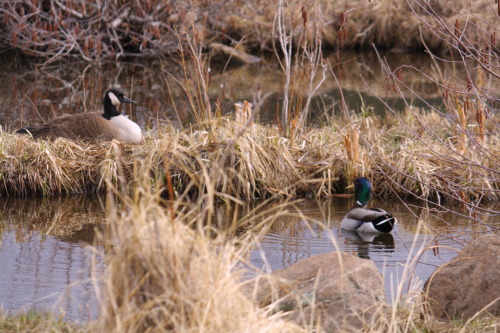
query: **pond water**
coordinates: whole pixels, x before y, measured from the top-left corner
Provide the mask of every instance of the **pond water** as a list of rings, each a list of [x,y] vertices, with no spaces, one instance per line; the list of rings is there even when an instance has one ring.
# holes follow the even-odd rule
[[[96,230],[106,217],[104,199],[98,196],[90,197],[72,197],[37,199],[0,199],[3,212],[0,228],[0,303],[4,310],[13,311],[35,308],[64,312],[69,320],[82,321],[96,318],[98,314],[98,302],[95,295],[94,278],[104,271],[105,265],[95,254]],[[467,220],[452,214],[435,212],[429,216],[429,210],[417,208],[410,211],[405,205],[373,201],[373,205],[383,206],[397,217],[399,222],[392,234],[376,236],[343,231],[338,228],[339,222],[345,212],[352,203],[352,199],[338,198],[325,201],[303,201],[293,206],[304,216],[284,218],[276,221],[254,250],[248,256],[248,264],[265,271],[283,268],[310,256],[338,249],[365,258],[370,258],[384,275],[388,300],[393,299],[398,281],[402,280],[405,262],[409,259],[415,262],[409,278],[403,281],[403,292],[407,291],[410,285],[427,279],[438,266],[451,260],[459,249],[469,240],[483,234],[485,230],[469,224]],[[425,224],[417,234],[419,219]]]
[[[39,124],[50,120],[57,116],[102,108],[102,98],[104,91],[111,87],[120,88],[130,97],[137,101],[137,105],[124,107],[124,111],[145,129],[154,129],[158,123],[166,121],[186,125],[193,119],[192,107],[183,85],[188,84],[182,68],[177,64],[167,60],[152,60],[136,62],[113,62],[94,64],[83,62],[71,62],[40,68],[24,63],[15,57],[2,56],[0,60],[0,126],[11,131],[27,124]],[[359,110],[363,104],[374,107],[374,112],[383,113],[385,108],[383,101],[397,110],[404,110],[404,100],[401,95],[387,88],[385,77],[375,53],[352,54],[344,53],[339,64],[336,57],[330,56],[328,60],[341,84],[342,91],[330,73],[312,100],[311,121],[322,122],[339,110],[341,90],[352,110]],[[210,70],[208,93],[213,110],[219,109],[222,115],[233,115],[235,102],[247,100],[261,106],[257,117],[260,122],[272,123],[276,121],[281,105],[285,78],[275,59],[265,59],[261,63],[253,65],[236,65],[222,66],[215,64]],[[402,88],[401,94],[415,106],[423,106],[428,103],[438,106],[441,102],[441,96],[434,83],[416,71],[406,70],[404,76],[408,89]],[[392,68],[406,64],[411,64],[428,73],[432,73],[435,68],[433,62],[423,54],[403,55],[385,54],[385,58]],[[440,69],[441,76],[453,72],[455,76],[457,70],[446,66]],[[298,96],[304,92],[303,85],[293,95]]]

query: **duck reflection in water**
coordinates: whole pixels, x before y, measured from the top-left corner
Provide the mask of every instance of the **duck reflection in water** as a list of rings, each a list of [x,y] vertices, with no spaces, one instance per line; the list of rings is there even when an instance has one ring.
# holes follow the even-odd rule
[[[394,252],[395,245],[393,236],[389,233],[383,234],[379,234],[359,232],[344,229],[340,229],[341,233],[344,238],[346,243],[357,245],[357,253],[360,258],[370,259],[369,252],[385,252],[390,253]]]

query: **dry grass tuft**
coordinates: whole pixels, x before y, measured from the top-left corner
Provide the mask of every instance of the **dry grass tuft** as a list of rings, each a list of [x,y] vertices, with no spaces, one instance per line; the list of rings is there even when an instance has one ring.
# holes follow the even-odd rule
[[[241,267],[238,263],[242,250],[237,250],[231,241],[227,242],[212,233],[208,236],[203,228],[191,228],[187,225],[194,219],[203,219],[203,200],[198,201],[198,205],[185,212],[180,206],[173,216],[161,203],[160,194],[150,194],[149,189],[138,186],[135,190],[135,197],[124,199],[124,211],[111,223],[111,234],[112,244],[105,253],[109,259],[103,285],[102,310],[98,325],[101,331],[112,332],[139,332],[151,330],[173,332],[193,332],[197,331],[214,332],[298,332],[302,331],[299,327],[281,320],[279,314],[271,314],[255,306],[241,291]]]
[[[110,183],[122,187],[130,182],[137,181],[137,174],[148,173],[149,185],[152,189],[165,188],[167,175],[171,178],[174,196],[189,201],[208,194],[211,204],[220,199],[234,201],[273,197],[315,196],[324,197],[344,190],[344,186],[352,181],[353,170],[372,179],[379,195],[409,197],[414,196],[439,201],[445,198],[478,202],[485,200],[497,200],[500,189],[498,160],[494,152],[499,150],[500,139],[489,131],[482,142],[469,141],[465,150],[459,149],[461,142],[457,137],[455,128],[449,120],[433,112],[419,112],[410,110],[403,115],[384,118],[354,115],[346,122],[338,119],[333,126],[305,129],[300,146],[291,147],[288,140],[279,135],[278,130],[253,124],[252,130],[236,136],[234,122],[223,119],[215,120],[211,133],[203,130],[180,132],[167,126],[154,137],[148,137],[140,146],[118,143],[85,143],[59,139],[53,142],[32,139],[3,132],[0,136],[3,171],[0,180],[0,192],[4,195],[19,196],[98,192],[105,188],[104,179],[110,179]],[[346,137],[353,137],[353,128],[359,140],[354,158],[352,145],[346,146]],[[488,121],[498,122],[493,113]]]
[[[94,167],[103,159],[106,146],[102,144],[90,145],[83,145],[67,140],[60,139],[53,142],[35,141],[29,137],[9,134],[2,131],[0,135],[0,143],[2,159],[2,172],[0,176],[1,192],[7,195],[18,196],[37,195],[46,195],[77,192],[85,192],[91,190],[90,187],[97,185],[88,181],[91,179],[96,179],[98,175]]]

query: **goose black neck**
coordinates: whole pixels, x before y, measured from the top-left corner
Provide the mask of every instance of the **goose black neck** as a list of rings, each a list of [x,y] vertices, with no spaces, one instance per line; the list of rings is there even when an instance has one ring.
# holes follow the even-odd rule
[[[104,108],[104,112],[102,116],[107,119],[109,120],[113,117],[117,116],[121,114],[117,108],[113,105],[107,93],[103,100]]]

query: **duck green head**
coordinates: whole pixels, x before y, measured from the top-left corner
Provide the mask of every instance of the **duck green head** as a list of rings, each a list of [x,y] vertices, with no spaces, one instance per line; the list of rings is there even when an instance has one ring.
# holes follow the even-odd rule
[[[367,178],[363,177],[360,177],[356,179],[354,184],[355,190],[356,204],[362,206],[366,206],[371,198],[372,186],[370,182]]]

